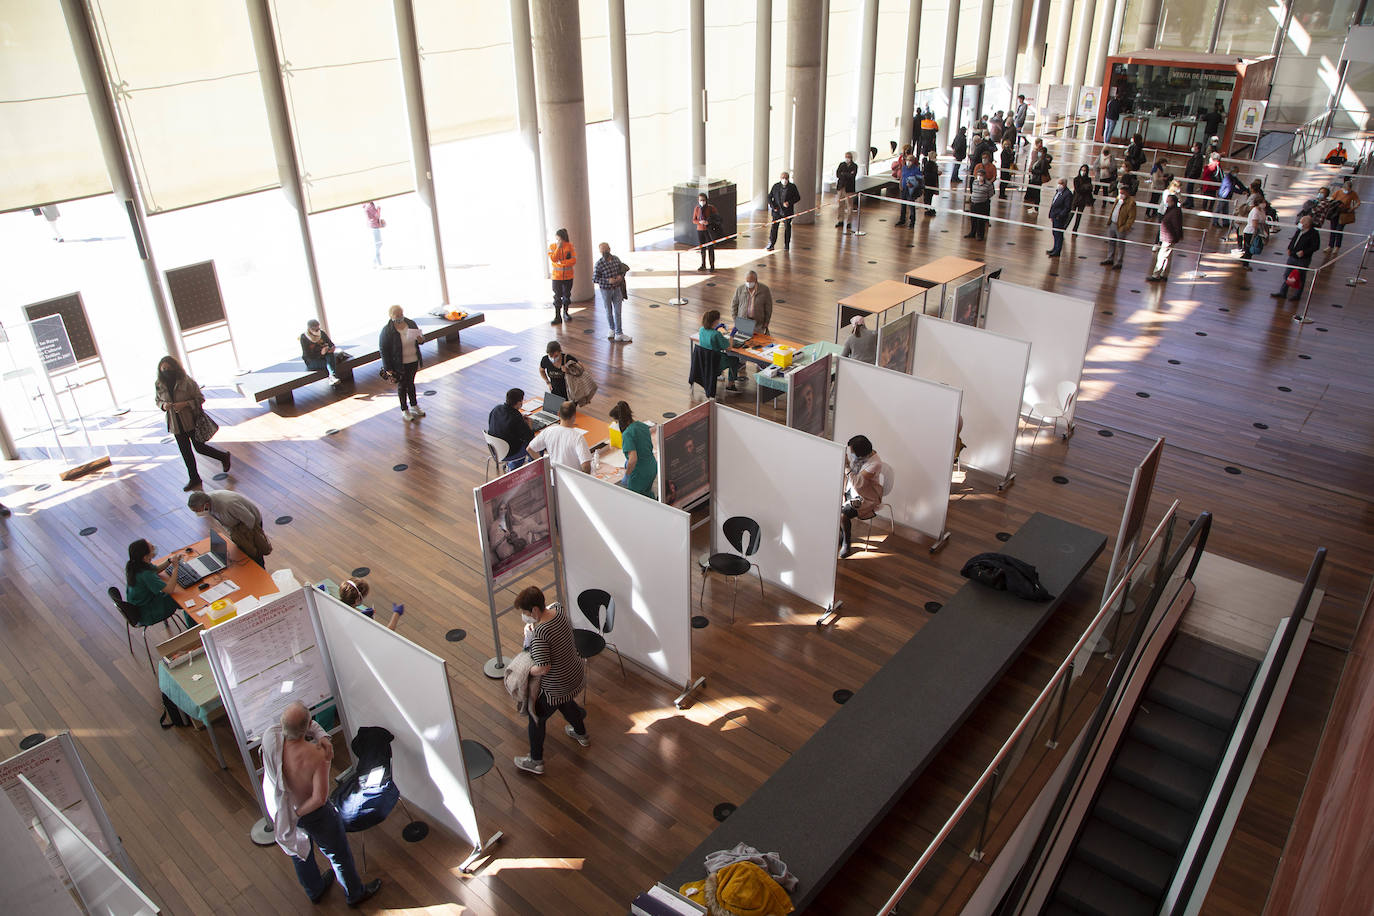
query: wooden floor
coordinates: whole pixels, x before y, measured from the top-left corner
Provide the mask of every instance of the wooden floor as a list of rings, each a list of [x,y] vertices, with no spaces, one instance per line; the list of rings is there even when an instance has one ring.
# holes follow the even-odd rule
[[[594,744],[585,752],[552,731],[542,780],[512,770],[510,757],[525,752],[524,730],[500,686],[480,672],[492,650],[470,490],[483,480],[485,415],[510,385],[539,390],[536,364],[549,335],[547,312],[536,304],[464,333],[461,350],[441,350],[419,376],[428,418],[407,425],[373,372],[343,396],[318,385],[278,412],[218,394],[211,402],[235,468],[226,484],[262,506],[276,547],[268,563],[314,580],[369,565],[377,603],[405,602],[404,633],[448,660],[462,734],[491,746],[516,795],[512,805],[493,774],[477,783],[481,827],[506,833],[492,860],[473,877],[456,871],[467,850],[437,830],[417,846],[401,840],[399,816],[367,834],[368,872],[388,880],[374,911],[493,913],[625,913],[627,901],[673,867],[712,828],[715,805],[743,800],[836,709],[833,691],[858,688],[958,587],[960,565],[1040,509],[1114,535],[1133,467],[1157,435],[1168,439],[1150,522],[1176,497],[1186,519],[1205,509],[1217,516],[1209,549],[1243,563],[1299,580],[1318,544],[1330,548],[1317,626],[1252,801],[1225,864],[1212,912],[1260,911],[1374,572],[1374,410],[1374,334],[1368,290],[1344,287],[1346,268],[1319,282],[1307,327],[1267,297],[1282,275],[1278,268],[1244,275],[1225,258],[1206,263],[1205,281],[1145,284],[1145,249],[1133,249],[1122,272],[1103,271],[1101,243],[1070,238],[1061,261],[1045,259],[1046,229],[996,225],[983,245],[963,241],[959,218],[937,215],[912,230],[894,227],[895,211],[867,207],[864,237],[839,235],[828,218],[797,229],[792,251],[764,254],[758,233],[686,289],[689,307],[671,307],[672,275],[638,272],[626,322],[634,344],[611,345],[591,308],[556,334],[599,378],[601,408],[623,396],[648,419],[689,406],[684,339],[705,307],[724,307],[746,268],[756,269],[775,297],[774,332],[806,342],[833,335],[835,299],[945,254],[985,257],[1006,279],[1093,299],[1097,310],[1076,435],[1018,451],[1015,484],[1004,492],[973,474],[951,500],[949,545],[933,558],[915,538],[891,537],[842,565],[837,589],[847,614],[831,631],[811,626],[820,610],[770,588],[767,607],[741,589],[739,623],[729,626],[724,591],[706,588],[711,626],[694,634],[694,669],[709,682],[697,705],[677,712],[672,689],[600,661],[593,665],[589,725]],[[104,590],[119,581],[127,542],[143,535],[168,548],[201,538],[204,527],[184,506],[180,460],[157,419],[144,411],[121,419],[131,443],[117,448],[112,470],[66,485],[10,465],[0,495],[17,512],[0,526],[0,757],[31,732],[73,731],[146,890],[171,913],[311,912],[284,854],[247,841],[257,813],[239,762],[218,771],[203,733],[158,729],[159,697],[143,656],[130,657]],[[1050,623],[977,713],[813,907],[813,913],[873,913],[970,785],[1077,636],[1103,589],[1105,556],[1077,592],[1072,608]],[[965,825],[905,910],[952,911],[990,863],[967,859],[973,828]],[[865,766],[856,759],[852,773],[817,774],[840,792]],[[1020,784],[999,794],[998,811],[1026,804]],[[1067,710],[1074,722],[1084,718],[1091,676]],[[464,642],[444,641],[452,628],[467,630]],[[336,891],[322,909],[344,910]],[[1041,771],[1058,758],[1032,758]]]

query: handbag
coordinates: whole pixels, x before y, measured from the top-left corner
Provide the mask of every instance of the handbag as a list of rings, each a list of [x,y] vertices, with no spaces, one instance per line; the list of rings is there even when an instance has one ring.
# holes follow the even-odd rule
[[[1340,225],[1348,225],[1355,222],[1355,212],[1347,210],[1341,212],[1339,215],[1338,221]]]
[[[580,406],[588,404],[596,393],[598,387],[596,382],[578,361],[569,360],[564,368],[568,397]]]
[[[192,439],[198,443],[205,443],[211,440],[218,431],[220,426],[201,408],[197,413],[192,432]]]
[[[1285,285],[1294,290],[1300,289],[1302,284],[1301,275],[1297,269],[1293,269],[1288,274],[1285,280]]]

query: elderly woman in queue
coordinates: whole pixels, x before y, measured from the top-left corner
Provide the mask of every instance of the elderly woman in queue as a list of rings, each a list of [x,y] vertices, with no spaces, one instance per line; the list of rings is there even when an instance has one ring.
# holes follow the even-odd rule
[[[158,363],[155,390],[157,406],[166,413],[167,430],[173,435],[182,456],[188,475],[188,482],[182,489],[187,492],[201,488],[203,484],[192,451],[219,461],[224,472],[228,472],[231,465],[231,453],[210,446],[206,440],[196,436],[197,424],[204,412],[203,405],[205,398],[199,385],[185,371],[177,359],[167,355]]]

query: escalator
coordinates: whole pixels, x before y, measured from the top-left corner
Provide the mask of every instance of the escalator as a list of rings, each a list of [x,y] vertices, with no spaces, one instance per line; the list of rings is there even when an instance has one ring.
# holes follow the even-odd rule
[[[1113,760],[1043,911],[1049,914],[1101,914],[1105,916],[1151,916],[1159,911],[1212,786],[1260,662],[1179,632],[1151,677]]]

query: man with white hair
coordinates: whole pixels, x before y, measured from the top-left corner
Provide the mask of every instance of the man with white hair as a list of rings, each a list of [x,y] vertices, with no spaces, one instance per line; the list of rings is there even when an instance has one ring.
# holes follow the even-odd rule
[[[851,335],[845,342],[840,356],[851,358],[872,364],[876,363],[877,349],[877,333],[866,329],[864,316],[856,313],[849,322],[852,327]]]
[[[263,794],[277,844],[292,857],[298,879],[313,903],[319,902],[337,877],[343,886],[349,906],[356,906],[376,894],[383,883],[379,878],[364,884],[356,869],[340,812],[329,798],[330,772],[334,748],[325,730],[312,719],[307,708],[298,701],[287,705],[278,724],[269,728],[262,738]],[[313,855],[316,845],[332,865],[332,872],[322,874]]]

